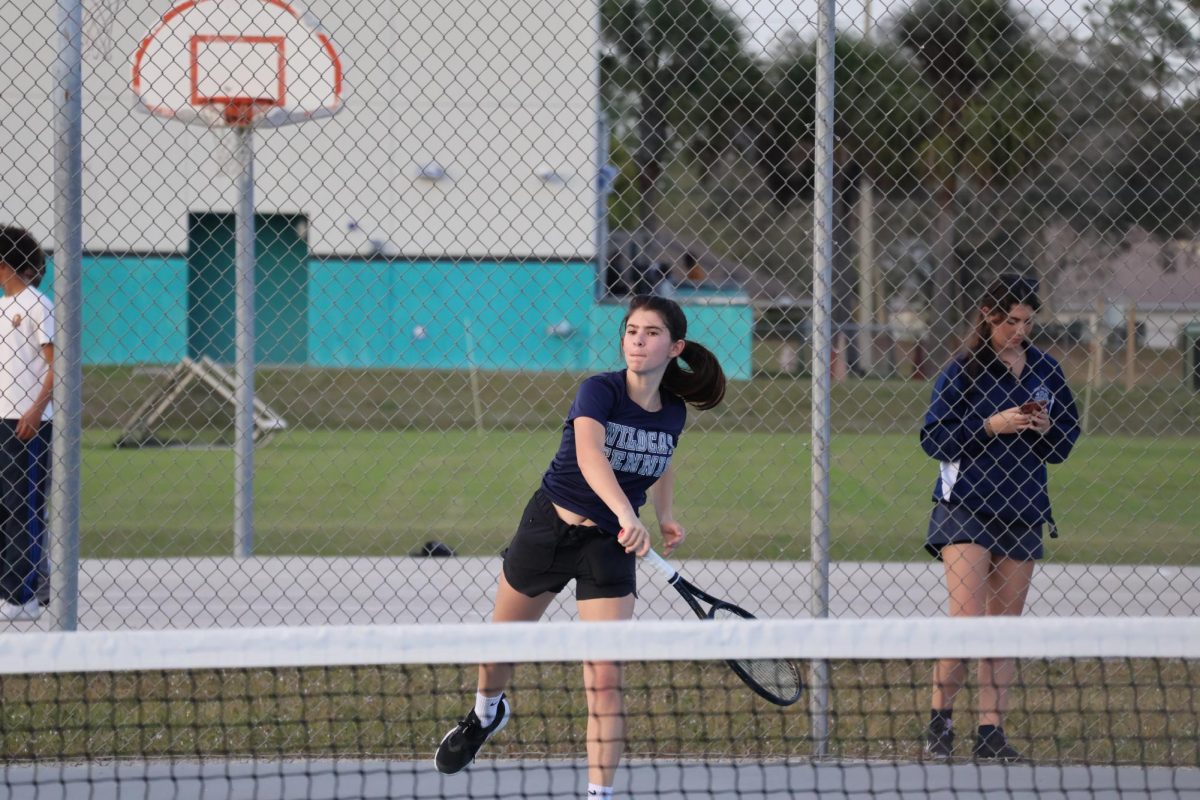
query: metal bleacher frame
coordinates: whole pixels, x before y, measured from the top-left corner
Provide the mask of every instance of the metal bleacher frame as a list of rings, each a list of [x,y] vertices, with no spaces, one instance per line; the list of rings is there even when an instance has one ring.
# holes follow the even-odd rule
[[[173,405],[181,399],[187,391],[195,386],[203,386],[233,406],[237,401],[237,382],[232,372],[203,355],[197,360],[185,357],[171,370],[166,380],[133,413],[122,427],[122,432],[116,443],[116,447],[131,447],[162,446],[153,436]],[[253,418],[255,443],[264,443],[272,434],[287,429],[286,421],[255,396]]]

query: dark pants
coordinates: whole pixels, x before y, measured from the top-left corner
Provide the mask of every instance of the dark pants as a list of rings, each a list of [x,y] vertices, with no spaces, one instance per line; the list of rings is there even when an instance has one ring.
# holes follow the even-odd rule
[[[33,439],[22,441],[15,436],[16,420],[0,420],[0,547],[0,600],[23,605],[38,596],[42,579],[39,574],[44,570],[47,507],[50,473],[51,424],[43,421]]]

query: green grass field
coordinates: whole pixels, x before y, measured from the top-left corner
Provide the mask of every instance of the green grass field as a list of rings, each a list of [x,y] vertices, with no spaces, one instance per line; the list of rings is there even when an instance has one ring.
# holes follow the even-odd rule
[[[558,431],[548,430],[288,431],[274,438],[256,453],[256,553],[260,555],[403,555],[429,538],[446,542],[463,555],[498,554],[557,444]],[[1069,461],[1051,469],[1051,486],[1061,538],[1050,542],[1050,561],[1088,563],[1194,564],[1200,504],[1196,478],[1196,438],[1111,436],[1084,437]],[[232,450],[114,449],[115,431],[88,431],[83,456],[82,551],[84,557],[216,556],[232,554]],[[686,432],[678,454],[677,515],[691,535],[681,556],[730,559],[808,559],[810,527],[810,442],[807,434],[700,430]],[[937,466],[920,451],[915,434],[834,433],[832,455],[832,556],[838,560],[912,561],[926,558],[921,548]]]
[[[275,368],[260,370],[256,383],[259,398],[285,417],[293,430],[455,430],[474,427],[472,391],[468,373],[450,371]],[[1081,385],[1073,385],[1081,411],[1086,405],[1089,436],[1190,437],[1200,448],[1200,393],[1187,389],[1177,375],[1127,390],[1114,383],[1090,393]],[[690,414],[688,429],[808,435],[811,418],[811,380],[806,377],[778,377],[762,371],[751,381],[731,382],[724,402],[715,410]],[[483,426],[488,430],[554,430],[559,424],[583,375],[561,373],[480,372],[478,384]],[[918,429],[933,387],[929,381],[860,379],[833,385],[831,401],[833,431],[837,433],[912,433]],[[84,427],[93,430],[118,429],[162,378],[151,370],[99,367],[84,371]],[[230,410],[224,403],[183,403],[166,423],[183,427],[197,419],[228,425]]]

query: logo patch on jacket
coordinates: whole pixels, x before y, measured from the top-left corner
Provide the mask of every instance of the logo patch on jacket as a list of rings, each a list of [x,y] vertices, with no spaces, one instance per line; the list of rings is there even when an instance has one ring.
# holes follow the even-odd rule
[[[1053,401],[1053,395],[1045,385],[1039,385],[1034,391],[1033,396],[1033,400],[1043,405],[1047,413],[1052,409]]]

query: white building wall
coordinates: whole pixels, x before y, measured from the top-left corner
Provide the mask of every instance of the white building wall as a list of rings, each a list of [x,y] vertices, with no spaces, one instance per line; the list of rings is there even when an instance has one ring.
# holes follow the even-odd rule
[[[1178,349],[1185,328],[1189,325],[1200,323],[1200,306],[1171,308],[1151,307],[1139,307],[1136,318],[1143,327],[1144,337],[1141,344],[1148,349],[1161,351]],[[1066,326],[1080,320],[1085,323],[1084,331],[1090,331],[1089,325],[1094,314],[1092,309],[1067,307],[1059,309],[1054,313],[1054,320]],[[1099,322],[1104,336],[1113,331],[1124,331],[1126,325],[1124,309],[1114,304],[1109,306]]]
[[[309,243],[315,253],[353,254],[368,249],[365,233],[346,230],[350,218],[407,256],[591,258],[594,254],[597,141],[597,12],[594,0],[515,0],[501,5],[482,0],[352,2],[328,1],[308,5],[341,51],[349,93],[346,107],[336,118],[257,133],[257,210],[305,213],[310,219]],[[217,145],[213,133],[136,113],[129,87],[131,58],[141,39],[174,4],[160,0],[127,0],[113,27],[113,49],[107,59],[85,65],[85,248],[97,251],[185,251],[188,211],[233,209],[234,187],[212,155]],[[0,47],[9,55],[0,96],[7,110],[0,166],[0,211],[5,221],[28,226],[49,245],[53,229],[52,90],[56,40],[53,2],[40,0],[0,31]],[[433,182],[418,177],[422,166],[431,161],[446,167],[448,180]],[[552,169],[563,181],[547,182],[538,175]]]

